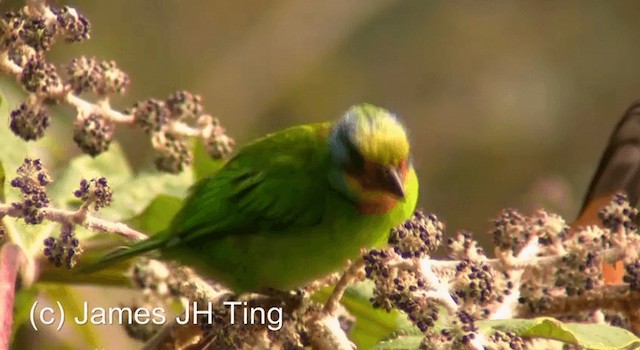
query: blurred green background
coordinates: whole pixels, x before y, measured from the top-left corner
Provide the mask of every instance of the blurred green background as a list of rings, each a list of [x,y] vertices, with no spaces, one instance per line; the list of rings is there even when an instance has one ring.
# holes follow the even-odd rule
[[[92,23],[91,40],[77,45],[57,44],[49,56],[52,62],[63,64],[79,54],[114,60],[133,80],[126,95],[113,100],[114,106],[123,109],[147,97],[164,98],[177,89],[185,89],[202,95],[206,111],[218,117],[240,145],[267,132],[296,124],[337,119],[351,104],[367,101],[396,112],[409,126],[415,164],[421,180],[421,207],[442,217],[451,232],[464,228],[485,236],[491,220],[503,207],[515,207],[527,212],[542,206],[573,219],[611,131],[630,102],[640,95],[640,1],[479,1],[364,0],[190,1],[167,0],[139,1],[112,0],[108,1],[55,1],[77,7]],[[146,168],[152,164],[151,148],[145,135],[120,127],[116,133],[137,168]],[[62,145],[54,157],[60,162],[78,153],[67,127],[74,117],[70,109],[59,108],[64,117],[53,120],[53,130]],[[19,7],[23,1],[2,1],[2,12]]]

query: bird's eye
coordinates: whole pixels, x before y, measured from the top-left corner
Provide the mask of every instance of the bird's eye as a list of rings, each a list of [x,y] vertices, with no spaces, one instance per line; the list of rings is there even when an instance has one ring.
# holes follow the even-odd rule
[[[345,164],[345,170],[353,174],[362,174],[364,170],[364,166],[365,162],[364,158],[356,147],[346,135],[342,137],[342,143],[346,148],[348,153],[348,157],[347,164]]]

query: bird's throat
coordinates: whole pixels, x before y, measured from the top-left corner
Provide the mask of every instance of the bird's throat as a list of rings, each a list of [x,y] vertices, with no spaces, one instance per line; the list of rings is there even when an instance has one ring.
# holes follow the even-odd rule
[[[392,195],[384,193],[377,193],[371,195],[364,199],[361,199],[357,204],[357,208],[360,213],[366,215],[379,215],[387,213],[393,209],[398,203],[398,199]]]

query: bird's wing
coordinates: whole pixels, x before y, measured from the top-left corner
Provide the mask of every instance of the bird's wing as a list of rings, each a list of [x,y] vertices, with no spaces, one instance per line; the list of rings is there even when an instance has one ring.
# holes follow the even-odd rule
[[[628,196],[631,205],[636,206],[640,197],[640,100],[633,102],[618,123],[610,137],[595,174],[593,177],[577,219],[571,226],[573,230],[589,225],[603,225],[599,213],[602,208],[609,204],[614,194],[618,192],[625,192]],[[603,262],[603,279],[606,284],[621,284],[625,272],[622,261],[618,261],[613,265]]]
[[[627,193],[631,204],[635,206],[640,198],[640,99],[630,106],[616,126],[609,140],[583,202],[581,213],[585,212],[589,204],[601,198],[605,198],[605,205],[610,201],[612,194],[623,191]],[[603,204],[595,210],[600,211]]]
[[[214,237],[231,233],[249,233],[261,230],[271,231],[288,228],[309,226],[320,222],[325,208],[323,204],[328,188],[328,172],[329,156],[326,136],[329,128],[329,124],[318,124],[291,128],[265,136],[246,146],[217,173],[211,177],[202,180],[194,186],[182,209],[173,221],[171,231],[183,242],[205,234]]]

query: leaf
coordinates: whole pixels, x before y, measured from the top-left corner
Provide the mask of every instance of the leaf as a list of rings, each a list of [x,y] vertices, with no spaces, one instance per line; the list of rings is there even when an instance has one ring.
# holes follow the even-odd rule
[[[11,334],[10,343],[13,343],[15,335],[18,333],[18,329],[29,321],[31,307],[33,304],[38,294],[38,291],[36,287],[32,287],[30,288],[17,290],[14,297],[14,309],[12,330]]]
[[[80,307],[84,301],[77,294],[74,290],[63,285],[59,284],[41,284],[42,290],[43,292],[52,303],[59,302],[64,310],[66,315],[65,318],[69,320],[84,314]],[[98,328],[81,325],[74,322],[66,322],[66,325],[72,326],[76,333],[79,334],[84,342],[84,346],[88,348],[98,348],[99,342],[96,335],[93,331]]]
[[[354,342],[360,349],[370,349],[383,339],[387,338],[393,331],[397,330],[402,323],[402,318],[406,318],[403,314],[395,310],[387,313],[385,310],[373,308],[369,300],[373,295],[373,282],[368,280],[351,285],[347,288],[341,302],[353,317],[357,318],[355,324],[349,335],[350,340]],[[314,295],[314,299],[321,302],[325,302],[334,288],[326,288],[321,290]]]
[[[223,160],[215,160],[210,157],[200,139],[198,139],[195,143],[193,150],[193,169],[196,181],[202,179],[211,175],[218,171],[224,164],[226,162]]]
[[[414,349],[416,350],[420,349],[420,345],[423,339],[424,339],[424,335],[401,335],[396,338],[380,342],[373,347],[374,350],[410,350]]]
[[[166,195],[184,199],[193,181],[193,174],[190,169],[186,169],[179,174],[155,173],[142,173],[128,179],[118,185],[112,186],[113,194],[113,202],[109,207],[105,208],[101,211],[101,215],[112,220],[126,220],[141,214],[158,195]]]
[[[188,169],[176,175],[167,173],[153,172],[133,173],[121,148],[117,143],[113,143],[107,151],[94,158],[87,155],[82,155],[75,158],[58,174],[54,175],[54,181],[48,190],[50,197],[56,201],[59,206],[79,205],[79,201],[72,194],[79,186],[81,179],[87,179],[105,177],[113,192],[113,201],[110,206],[101,210],[100,215],[112,221],[125,220],[140,214],[151,202],[157,195],[166,194],[181,198],[185,196],[193,180],[192,170]]]
[[[632,346],[636,347],[640,346],[640,339],[627,330],[617,327],[601,324],[564,323],[555,319],[547,317],[529,319],[490,320],[478,321],[477,323],[483,333],[490,334],[497,330],[505,331],[510,330],[522,337],[539,338],[550,339],[581,346],[588,349],[601,350],[626,349]]]
[[[74,158],[64,167],[57,173],[53,177],[53,182],[47,189],[50,198],[54,201],[56,206],[64,207],[73,204],[77,204],[80,202],[74,197],[73,193],[79,186],[81,180],[95,178],[103,177],[107,178],[109,185],[113,189],[125,182],[134,175],[119,144],[114,142],[110,145],[109,150],[99,155],[95,158],[87,155],[81,155]],[[118,195],[114,193],[114,199]]]
[[[129,220],[128,224],[142,231],[150,234],[160,232],[168,227],[173,217],[182,206],[182,200],[173,196],[163,195],[159,195],[153,199],[143,212]]]
[[[630,332],[622,328],[601,324],[565,323],[549,317],[542,317],[533,319],[482,320],[476,322],[480,333],[490,335],[498,331],[511,331],[524,338],[533,338],[559,341],[565,343],[577,345],[583,348],[595,350],[610,350],[636,348],[640,346],[640,339]],[[424,336],[418,332],[400,332],[391,339],[380,342],[375,346],[375,350],[418,349]]]
[[[400,313],[394,309],[390,312],[380,309],[374,309],[369,299],[373,296],[373,282],[366,279],[366,281],[352,285],[346,291],[341,302],[347,309],[357,320],[355,326],[350,334],[350,339],[357,344],[359,348],[366,349],[371,348],[382,339],[398,328],[398,318]]]
[[[4,125],[0,129],[0,150],[4,150],[0,155],[0,160],[6,172],[5,177],[8,173],[11,179],[15,171],[22,163],[25,157],[35,157],[36,142],[26,142],[12,132],[8,126],[11,109],[16,107],[19,103],[12,103],[12,101],[18,101],[23,97],[17,92],[0,85],[3,88],[0,97],[3,101],[0,105],[0,125]],[[8,191],[4,193],[6,201],[13,201],[19,199],[19,191]]]

